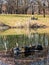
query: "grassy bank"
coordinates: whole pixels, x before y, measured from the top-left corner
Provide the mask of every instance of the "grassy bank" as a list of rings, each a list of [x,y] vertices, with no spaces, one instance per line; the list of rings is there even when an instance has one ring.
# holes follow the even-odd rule
[[[9,14],[5,15],[7,14],[4,14],[0,15],[0,23],[4,23],[10,26],[16,26],[21,24],[22,25],[27,26],[28,22],[31,22],[31,24],[37,23],[38,24],[42,24],[48,26],[49,26],[49,15],[46,15],[45,19],[43,16],[44,15],[26,15],[18,14],[14,14],[10,15],[12,14]],[[29,31],[28,29],[18,29],[20,30],[16,29],[11,29],[4,31],[0,31],[0,35],[14,35],[25,34],[29,34]],[[33,30],[33,28],[30,32],[35,33],[35,32],[40,33],[49,33],[49,28],[45,28],[47,29],[41,29]],[[38,20],[30,20],[32,19],[30,18],[34,16],[36,18],[38,18]]]
[[[12,14],[7,15],[9,14],[5,15],[7,14],[4,14],[0,15],[0,24],[2,22],[10,26],[16,26],[17,24],[20,25],[18,24],[25,25],[27,21],[31,21],[31,23],[35,23],[35,22],[39,24],[40,23],[41,25],[41,23],[49,26],[49,15],[46,15],[45,19],[43,16],[43,15],[27,15],[17,14],[13,15],[15,14],[11,15]],[[31,20],[31,17],[33,16],[38,18],[38,20]]]

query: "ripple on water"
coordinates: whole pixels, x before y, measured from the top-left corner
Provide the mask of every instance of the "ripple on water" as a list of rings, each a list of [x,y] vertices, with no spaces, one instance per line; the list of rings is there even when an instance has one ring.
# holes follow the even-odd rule
[[[9,64],[3,63],[0,59],[0,65],[7,65]]]
[[[46,64],[47,65],[47,60],[46,59],[42,60],[33,62],[30,63],[30,65],[45,65]]]

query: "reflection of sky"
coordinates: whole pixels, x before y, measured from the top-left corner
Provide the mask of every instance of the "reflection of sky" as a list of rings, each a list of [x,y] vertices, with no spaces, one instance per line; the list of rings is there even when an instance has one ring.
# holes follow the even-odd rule
[[[6,0],[1,0],[4,4],[7,3]]]
[[[5,4],[6,2],[7,4],[6,0],[0,0],[0,4],[3,3]]]
[[[3,63],[0,59],[0,65],[9,65],[4,63]]]

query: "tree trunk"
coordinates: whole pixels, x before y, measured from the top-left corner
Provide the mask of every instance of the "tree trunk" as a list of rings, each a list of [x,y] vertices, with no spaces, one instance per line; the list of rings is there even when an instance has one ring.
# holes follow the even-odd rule
[[[41,8],[39,4],[38,9],[38,14],[41,14],[40,10]]]
[[[16,12],[18,15],[18,0],[17,1],[17,8]]]
[[[45,3],[43,3],[43,17],[45,17]]]
[[[45,9],[43,9],[43,17],[45,17]]]

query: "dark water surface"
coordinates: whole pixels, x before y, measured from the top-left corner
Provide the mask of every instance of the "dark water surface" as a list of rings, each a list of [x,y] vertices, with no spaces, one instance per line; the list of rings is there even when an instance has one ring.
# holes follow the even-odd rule
[[[45,33],[41,34],[37,33],[34,33],[30,35],[23,35],[25,34],[21,35],[4,35],[0,36],[0,50],[9,49],[13,47],[16,47],[16,44],[20,45],[18,46],[20,47],[29,46],[31,44],[32,45],[36,45],[41,44],[43,46],[47,47],[49,44],[49,34]]]
[[[41,30],[38,30],[38,31],[36,30],[36,33],[35,30],[31,30],[31,31],[30,30],[25,31],[25,30],[21,30],[21,31],[20,30],[17,30],[15,29],[15,31],[12,30],[11,28],[11,31],[10,30],[4,31],[4,32],[0,32],[2,34],[0,35],[0,50],[8,50],[11,49],[13,47],[13,48],[16,47],[17,44],[19,45],[19,47],[29,46],[31,44],[31,45],[38,45],[38,44],[41,44],[42,46],[46,47],[46,48],[49,47],[49,33],[47,33],[48,31],[44,29],[44,30],[41,29]],[[31,59],[36,61],[30,61],[30,62],[16,62],[16,63],[14,61],[15,65],[49,65],[49,49],[48,49],[48,52],[47,55],[45,57],[42,57],[42,59],[38,59],[38,60],[36,59],[37,58],[37,56],[34,57],[34,59]],[[0,65],[11,65],[7,63],[4,63],[3,61],[0,61]],[[40,33],[40,31],[42,32],[43,31],[43,33]],[[14,32],[15,34],[13,34]],[[32,33],[32,32],[34,32]],[[8,32],[8,33],[7,33]],[[39,33],[38,32],[39,32]],[[46,32],[46,33],[45,32]],[[8,35],[9,34],[9,35]],[[11,64],[12,65],[12,64]],[[14,64],[13,65],[14,65]]]

